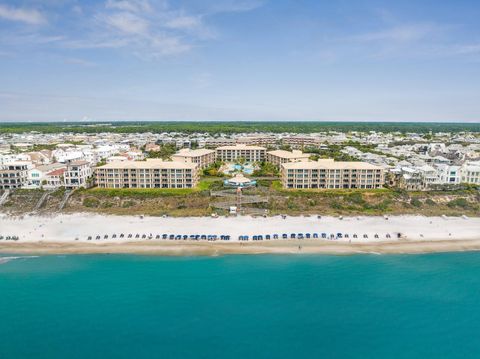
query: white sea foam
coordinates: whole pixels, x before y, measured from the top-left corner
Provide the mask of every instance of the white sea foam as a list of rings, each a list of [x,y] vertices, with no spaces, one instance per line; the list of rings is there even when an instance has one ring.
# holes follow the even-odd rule
[[[0,264],[5,264],[9,262],[14,260],[25,259],[37,258],[40,256],[10,256],[8,257],[0,257]]]

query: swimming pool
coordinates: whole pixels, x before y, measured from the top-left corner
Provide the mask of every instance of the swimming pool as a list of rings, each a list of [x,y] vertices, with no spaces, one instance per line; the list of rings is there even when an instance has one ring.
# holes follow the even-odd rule
[[[242,165],[238,164],[229,164],[225,172],[225,173],[240,172],[251,175],[254,171],[254,169],[253,165],[249,164]]]

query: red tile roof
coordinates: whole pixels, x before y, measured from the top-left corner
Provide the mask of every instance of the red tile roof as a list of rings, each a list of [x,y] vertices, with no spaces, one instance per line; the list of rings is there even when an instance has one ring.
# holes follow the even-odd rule
[[[60,168],[62,169],[59,169],[52,171],[47,174],[49,176],[59,176],[64,174],[65,170],[65,168]]]

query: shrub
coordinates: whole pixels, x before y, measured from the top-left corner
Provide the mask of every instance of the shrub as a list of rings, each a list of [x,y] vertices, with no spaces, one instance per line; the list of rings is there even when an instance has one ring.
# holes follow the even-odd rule
[[[135,205],[135,202],[130,200],[126,201],[125,200],[122,204],[123,209],[124,208],[128,208],[131,207]]]
[[[179,202],[177,205],[177,209],[183,209],[187,208],[187,204],[186,206],[185,202]]]
[[[290,200],[288,200],[287,203],[287,208],[291,210],[295,210],[299,208],[298,207],[294,201]]]
[[[98,207],[100,205],[100,201],[98,199],[90,197],[88,197],[83,200],[83,204],[85,207],[94,208]]]
[[[341,205],[339,202],[335,201],[331,203],[331,207],[334,209],[340,210],[343,209],[342,203]]]
[[[102,203],[101,207],[104,208],[110,208],[114,206],[115,205],[111,202],[106,202]]]
[[[358,192],[354,192],[347,196],[349,202],[360,205],[364,205],[366,202],[363,197],[362,193]]]
[[[435,203],[432,199],[428,198],[425,202],[427,205],[432,206],[436,205],[436,201]]]
[[[417,198],[412,198],[410,202],[410,204],[417,208],[422,206],[422,202]]]
[[[470,206],[469,202],[464,198],[458,198],[456,199],[451,201],[446,205],[451,208],[459,207],[464,209],[468,209]]]
[[[392,201],[388,199],[385,199],[380,203],[376,205],[376,208],[379,210],[384,211],[388,210],[390,205],[391,205]]]

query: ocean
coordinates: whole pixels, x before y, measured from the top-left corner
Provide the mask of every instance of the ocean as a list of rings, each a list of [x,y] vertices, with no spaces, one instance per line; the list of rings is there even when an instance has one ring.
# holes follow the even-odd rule
[[[480,358],[480,253],[451,253],[453,254],[321,256],[317,255],[255,255],[208,257],[158,257],[127,255],[98,255],[44,256],[36,257],[3,255],[0,259],[0,358],[298,358]]]

